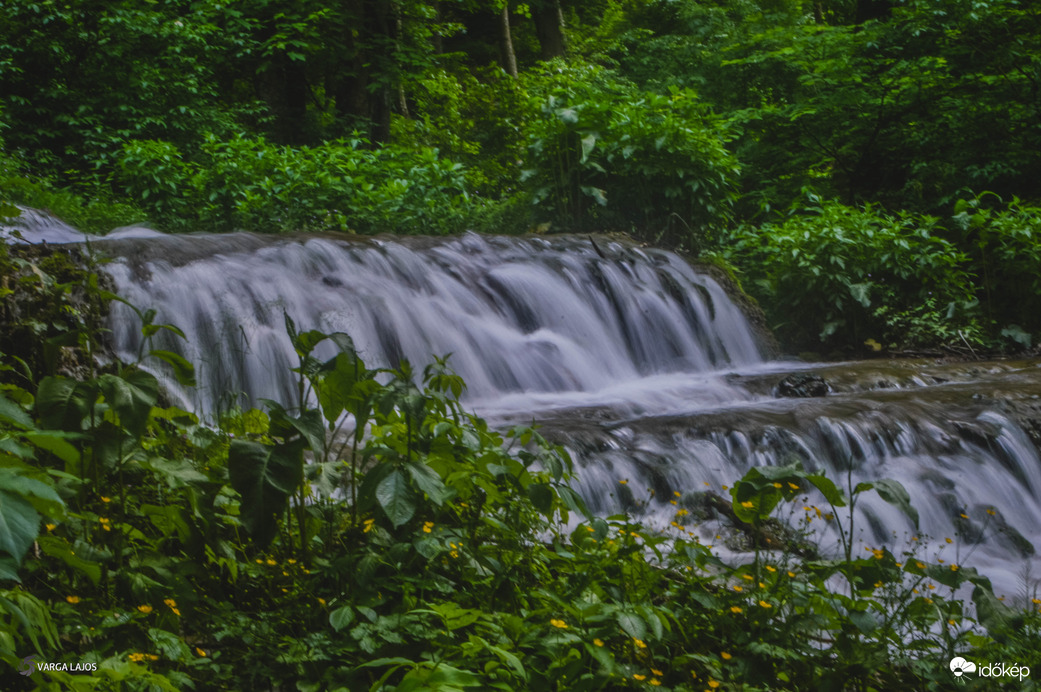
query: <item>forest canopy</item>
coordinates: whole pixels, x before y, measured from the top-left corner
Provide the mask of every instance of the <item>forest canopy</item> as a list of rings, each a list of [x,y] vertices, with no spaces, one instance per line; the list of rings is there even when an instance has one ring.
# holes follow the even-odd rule
[[[5,197],[30,204],[42,185],[82,195],[75,207],[115,206],[114,213],[71,211],[103,231],[109,222],[146,221],[167,231],[286,231],[313,229],[376,233],[623,231],[652,242],[713,254],[737,269],[792,348],[858,344],[868,337],[899,347],[954,341],[989,348],[1026,346],[1036,340],[1037,203],[1041,187],[1041,8],[1018,0],[739,0],[455,1],[355,0],[339,3],[269,1],[37,2],[15,0],[0,7],[0,111]],[[846,264],[845,254],[779,259],[787,236],[816,233],[832,215],[876,215],[870,226],[899,224],[929,236],[953,270],[950,289],[923,302],[919,289],[938,278],[891,266],[897,278],[884,286]],[[841,289],[834,306],[818,306],[823,321],[795,326],[780,304],[782,286],[816,284],[821,272]],[[845,232],[842,252],[887,265],[893,255],[871,232]],[[1002,281],[994,267],[1008,259],[1027,284]]]

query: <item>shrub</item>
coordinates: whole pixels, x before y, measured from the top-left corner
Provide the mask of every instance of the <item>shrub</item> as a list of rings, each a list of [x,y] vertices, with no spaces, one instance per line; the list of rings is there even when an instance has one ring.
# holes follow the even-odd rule
[[[695,248],[701,245],[709,231],[726,221],[733,195],[733,180],[738,170],[736,162],[726,148],[728,132],[691,90],[674,89],[666,96],[641,91],[594,67],[565,68],[555,63],[531,90],[542,97],[541,116],[530,125],[527,166],[523,176],[533,193],[538,213],[560,228],[576,231],[601,230],[633,230],[651,238]]]

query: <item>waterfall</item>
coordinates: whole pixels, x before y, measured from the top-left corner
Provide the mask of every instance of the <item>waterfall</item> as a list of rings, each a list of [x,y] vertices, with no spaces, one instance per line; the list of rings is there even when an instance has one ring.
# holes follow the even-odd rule
[[[813,365],[764,360],[755,329],[718,281],[674,254],[604,237],[507,238],[469,235],[447,239],[384,237],[362,240],[329,235],[261,236],[251,234],[166,236],[142,229],[126,229],[93,245],[114,259],[103,266],[124,299],[185,331],[185,341],[163,331],[154,347],[178,351],[196,364],[199,387],[185,390],[166,377],[168,397],[205,415],[230,404],[252,404],[264,397],[292,403],[295,357],[284,327],[284,312],[302,329],[348,332],[369,366],[392,366],[406,358],[419,367],[442,354],[469,385],[463,403],[498,425],[538,421],[546,436],[568,448],[576,462],[576,487],[599,515],[630,513],[668,533],[679,507],[698,517],[687,527],[724,550],[742,550],[724,537],[721,519],[704,501],[710,492],[729,500],[724,488],[754,466],[800,462],[806,469],[824,472],[840,485],[890,477],[903,483],[920,515],[919,532],[905,515],[873,493],[864,493],[856,509],[858,548],[886,545],[898,555],[905,551],[977,567],[993,579],[997,592],[1015,597],[1041,572],[1034,547],[1041,524],[1041,459],[1022,422],[1041,419],[1041,362],[960,364],[890,361]],[[139,348],[140,324],[130,307],[114,305],[110,321],[112,348],[132,361]],[[827,396],[793,399],[776,396],[776,383],[791,373],[815,374],[828,384]],[[834,527],[816,519],[819,539],[826,550],[838,543]],[[802,501],[790,507],[796,524],[805,511]]]

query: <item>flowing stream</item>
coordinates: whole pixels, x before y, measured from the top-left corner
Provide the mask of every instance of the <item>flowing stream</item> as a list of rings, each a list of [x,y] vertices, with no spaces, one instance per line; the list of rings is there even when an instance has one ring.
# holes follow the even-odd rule
[[[199,387],[186,391],[165,377],[170,398],[205,415],[225,406],[267,398],[292,402],[294,358],[282,317],[290,314],[300,328],[348,332],[369,365],[393,365],[405,358],[419,366],[442,354],[469,385],[463,402],[496,424],[537,421],[547,436],[568,448],[576,462],[576,486],[594,511],[606,516],[626,511],[667,532],[679,507],[691,512],[688,529],[731,554],[746,548],[707,499],[754,466],[798,461],[841,484],[891,477],[903,483],[921,517],[918,533],[906,515],[871,492],[863,495],[856,513],[857,541],[976,567],[994,581],[996,592],[1014,599],[1036,591],[1041,565],[1033,547],[1041,535],[1041,459],[1030,434],[1041,417],[1041,361],[945,364],[924,361],[873,361],[819,365],[768,360],[758,331],[710,272],[696,270],[680,256],[605,237],[505,238],[470,234],[449,239],[407,238],[352,239],[319,235],[269,237],[249,234],[166,236],[144,229],[124,229],[91,244],[114,260],[104,266],[123,298],[185,331],[186,341],[167,336],[154,346],[178,351],[196,364]],[[139,349],[140,325],[130,308],[116,304],[110,319],[114,351],[132,360]],[[43,215],[22,221],[25,237],[72,243],[81,237]],[[819,396],[790,398],[776,395],[779,382],[794,375],[820,378]],[[823,549],[836,549],[835,530],[817,519]],[[805,512],[801,501],[791,509],[797,523]]]

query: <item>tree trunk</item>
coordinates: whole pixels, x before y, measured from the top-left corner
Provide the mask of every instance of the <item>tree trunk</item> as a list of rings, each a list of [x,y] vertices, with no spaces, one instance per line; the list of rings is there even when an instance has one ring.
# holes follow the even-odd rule
[[[501,31],[500,42],[500,47],[503,65],[507,73],[514,78],[518,77],[518,72],[515,53],[514,52],[511,34],[509,10],[508,3],[504,3],[500,16],[500,27]]]
[[[541,51],[541,59],[548,60],[565,56],[567,48],[562,11],[559,0],[547,0],[541,3],[532,4],[531,10]]]

